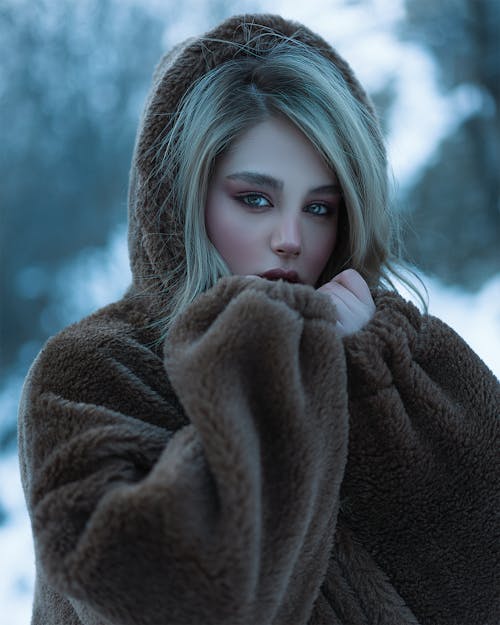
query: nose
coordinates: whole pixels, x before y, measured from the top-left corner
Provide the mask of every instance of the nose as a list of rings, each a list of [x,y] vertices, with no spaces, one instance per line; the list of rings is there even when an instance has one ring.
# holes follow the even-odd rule
[[[301,251],[301,238],[299,221],[296,216],[281,216],[273,230],[271,240],[271,247],[274,252],[281,256],[298,256]]]

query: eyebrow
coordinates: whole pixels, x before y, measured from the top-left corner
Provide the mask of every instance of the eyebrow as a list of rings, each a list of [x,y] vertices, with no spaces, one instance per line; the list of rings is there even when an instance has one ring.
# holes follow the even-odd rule
[[[240,180],[249,183],[267,187],[277,191],[282,191],[284,185],[282,181],[268,175],[256,172],[246,171],[238,172],[226,176],[226,179],[233,180]],[[308,193],[340,193],[341,191],[340,185],[336,184],[327,184],[309,190]]]

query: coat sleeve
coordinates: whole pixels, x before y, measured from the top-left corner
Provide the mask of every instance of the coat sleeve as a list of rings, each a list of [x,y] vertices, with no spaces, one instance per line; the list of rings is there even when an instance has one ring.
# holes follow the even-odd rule
[[[447,625],[475,623],[482,625],[500,622],[498,592],[499,568],[498,511],[500,507],[499,418],[499,385],[495,377],[459,336],[438,319],[420,313],[397,295],[385,293],[377,298],[377,313],[366,328],[344,340],[349,384],[350,437],[348,462],[341,492],[341,522],[347,524],[368,549],[421,623]]]
[[[104,358],[100,345],[65,346],[58,340],[42,353],[27,382],[21,409],[20,428],[21,465],[32,519],[37,560],[49,585],[72,602],[86,625],[93,622],[88,613],[114,625],[251,624],[306,622],[328,564],[338,506],[338,497],[347,454],[347,399],[343,345],[334,332],[334,309],[326,299],[309,287],[234,277],[223,280],[202,296],[173,324],[165,344],[165,367],[177,401],[186,415],[186,423],[175,431],[164,426],[174,421],[175,406],[158,396],[153,373],[145,383],[142,348],[129,344],[122,357]]]

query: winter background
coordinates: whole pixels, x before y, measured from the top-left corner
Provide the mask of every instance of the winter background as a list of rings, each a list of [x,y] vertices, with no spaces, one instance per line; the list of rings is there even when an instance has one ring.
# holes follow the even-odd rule
[[[30,364],[47,337],[96,308],[121,296],[129,281],[126,241],[126,203],[127,177],[136,126],[154,64],[163,50],[190,35],[201,33],[231,13],[275,12],[302,22],[319,32],[346,57],[374,100],[382,118],[395,180],[395,200],[404,220],[407,253],[428,288],[430,311],[443,319],[468,341],[495,373],[500,376],[500,257],[499,253],[500,89],[500,4],[494,0],[346,0],[270,1],[187,0],[182,4],[173,0],[0,0],[0,36],[4,52],[0,61],[1,167],[0,203],[1,209],[0,520],[0,624],[23,625],[29,624],[34,580],[34,558],[29,524],[19,481],[16,448],[16,412],[22,381]]]

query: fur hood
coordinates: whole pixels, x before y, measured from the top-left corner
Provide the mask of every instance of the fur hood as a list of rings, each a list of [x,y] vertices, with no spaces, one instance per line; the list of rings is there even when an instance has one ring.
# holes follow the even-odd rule
[[[317,49],[338,68],[355,97],[372,117],[376,117],[372,103],[346,62],[327,42],[302,25],[275,15],[240,15],[228,19],[202,37],[189,39],[163,56],[154,73],[152,85],[138,131],[132,165],[129,192],[129,250],[133,279],[133,290],[147,296],[154,310],[162,300],[161,309],[165,309],[165,297],[161,295],[168,289],[168,285],[162,278],[181,263],[185,256],[182,226],[173,219],[171,207],[167,201],[169,172],[161,168],[163,177],[160,181],[156,152],[181,99],[195,82],[207,72],[229,60],[257,54],[264,56],[274,47],[288,38]]]

